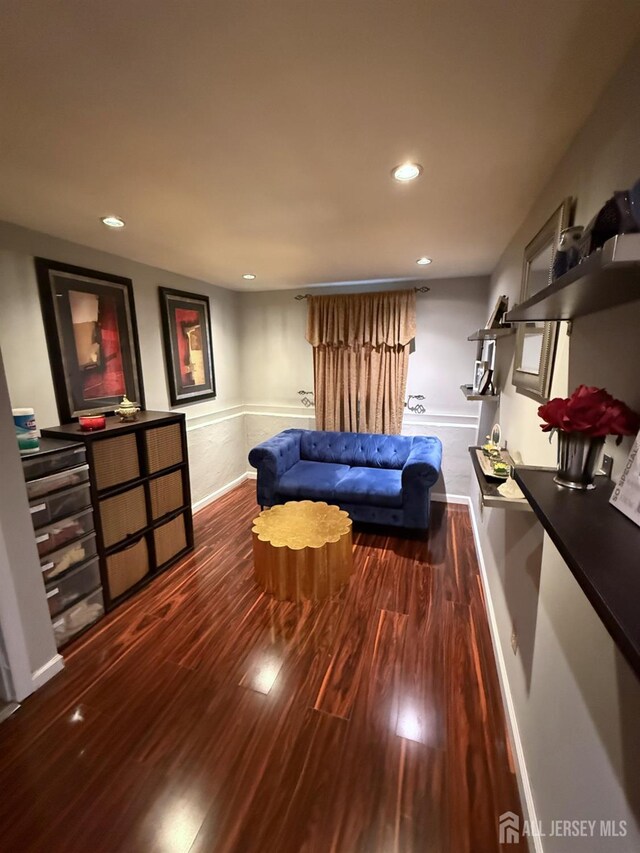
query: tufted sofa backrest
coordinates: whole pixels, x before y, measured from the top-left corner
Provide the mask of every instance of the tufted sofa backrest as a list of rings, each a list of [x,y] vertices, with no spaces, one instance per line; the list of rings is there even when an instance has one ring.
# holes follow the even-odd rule
[[[412,436],[403,436],[342,432],[302,430],[300,440],[300,458],[304,460],[345,464],[352,466],[392,469],[402,469],[410,453],[412,441]]]

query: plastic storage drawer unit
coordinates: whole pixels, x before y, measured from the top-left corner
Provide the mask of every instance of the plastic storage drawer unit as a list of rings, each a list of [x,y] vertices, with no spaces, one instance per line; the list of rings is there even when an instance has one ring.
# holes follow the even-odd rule
[[[41,559],[41,567],[45,583],[47,583],[97,554],[96,538],[94,532],[89,535],[71,542],[58,550]]]
[[[57,492],[30,503],[30,511],[35,531],[50,523],[70,516],[77,513],[81,510],[91,506],[91,497],[89,484],[74,487]]]
[[[67,609],[52,621],[56,644],[59,648],[96,621],[104,614],[104,605],[102,589],[98,589],[93,593]]]
[[[30,501],[49,495],[58,491],[89,482],[89,467],[87,463],[76,467],[27,482],[27,493]]]
[[[57,522],[37,531],[36,540],[39,554],[41,558],[46,556],[67,544],[79,539],[94,530],[93,513],[92,509],[87,509],[69,518]]]
[[[87,564],[80,567],[61,578],[47,585],[46,595],[51,616],[55,616],[71,605],[95,591],[100,587],[100,576],[98,559],[96,558]]]
[[[32,457],[23,456],[22,461],[25,478],[28,482],[45,477],[61,470],[75,467],[84,463],[86,459],[86,451],[84,446],[73,446]],[[56,440],[47,440],[51,443]],[[61,447],[64,442],[60,442]]]

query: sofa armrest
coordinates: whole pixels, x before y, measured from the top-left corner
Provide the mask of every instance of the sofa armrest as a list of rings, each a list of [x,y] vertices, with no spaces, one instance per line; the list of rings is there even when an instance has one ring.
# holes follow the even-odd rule
[[[264,506],[271,506],[274,502],[279,478],[296,463],[300,460],[300,430],[290,429],[276,435],[252,449],[248,458],[251,465],[257,469],[258,480],[257,485],[257,498],[259,503]]]
[[[439,439],[435,437],[415,436],[413,440],[410,453],[402,470],[402,495],[404,522],[406,526],[424,530],[428,528],[430,511],[430,489],[437,481],[440,473],[442,454],[442,445]]]
[[[410,453],[402,470],[402,482],[403,492],[408,488],[412,490],[415,488],[427,490],[433,486],[440,475],[442,456],[442,443],[437,437],[429,437],[415,436],[413,440]]]

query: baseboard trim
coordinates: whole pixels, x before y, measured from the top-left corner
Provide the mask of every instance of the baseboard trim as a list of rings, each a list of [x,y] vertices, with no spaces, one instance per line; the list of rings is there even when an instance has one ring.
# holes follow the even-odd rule
[[[33,672],[31,677],[33,689],[35,692],[65,667],[63,657],[59,654],[57,654],[45,664]]]
[[[537,817],[534,798],[526,768],[525,756],[508,679],[505,661],[500,640],[497,621],[494,611],[480,539],[478,525],[473,502],[468,499],[471,522],[484,593],[495,660],[497,665],[502,698],[507,714],[507,720],[513,753],[515,756],[517,780],[525,817],[530,826],[537,826]],[[528,838],[530,849],[535,853],[544,853],[542,841],[539,835],[533,835]]]
[[[432,501],[456,504],[470,505],[470,500],[469,496],[452,494],[436,493],[431,493],[430,498]]]
[[[432,501],[456,504],[470,505],[470,496],[438,493],[431,493],[430,497]],[[257,474],[256,470],[246,471],[246,479],[255,480],[257,479]]]
[[[247,473],[243,473],[243,474],[201,499],[192,503],[192,511],[195,513],[221,497],[243,482],[247,479]]]

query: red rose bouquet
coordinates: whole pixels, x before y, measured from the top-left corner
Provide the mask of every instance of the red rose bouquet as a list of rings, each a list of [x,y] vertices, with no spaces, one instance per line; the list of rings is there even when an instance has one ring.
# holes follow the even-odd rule
[[[557,430],[568,433],[580,433],[592,437],[604,437],[608,435],[617,435],[619,442],[624,435],[635,435],[640,429],[640,417],[621,401],[614,398],[604,389],[580,385],[569,398],[554,398],[538,409],[538,414],[546,422],[540,426],[543,431],[550,432]]]

